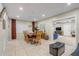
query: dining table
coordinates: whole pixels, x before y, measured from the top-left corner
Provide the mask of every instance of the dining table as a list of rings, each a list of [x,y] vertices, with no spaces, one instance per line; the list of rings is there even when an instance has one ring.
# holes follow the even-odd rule
[[[37,38],[36,37],[36,34],[32,33],[28,33],[27,35],[28,37],[30,42],[33,43],[33,39]]]

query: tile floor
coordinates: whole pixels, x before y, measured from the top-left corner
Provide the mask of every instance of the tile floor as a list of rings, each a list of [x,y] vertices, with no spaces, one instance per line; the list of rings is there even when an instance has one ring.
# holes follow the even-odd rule
[[[63,37],[59,39],[54,41],[52,40],[43,40],[42,38],[42,44],[40,45],[36,45],[38,46],[34,45],[28,44],[23,40],[20,39],[19,41],[18,39],[10,41],[6,44],[6,48],[4,52],[5,52],[4,55],[7,56],[52,56],[49,52],[49,44],[54,43],[58,41],[66,43],[65,44],[65,53],[61,56],[70,56],[72,52],[76,49],[76,44],[75,46],[76,43],[76,39],[75,38],[67,37]]]

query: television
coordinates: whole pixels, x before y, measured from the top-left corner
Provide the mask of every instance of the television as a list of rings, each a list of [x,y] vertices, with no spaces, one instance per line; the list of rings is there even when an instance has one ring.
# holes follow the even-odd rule
[[[61,27],[56,27],[56,30],[61,30]]]

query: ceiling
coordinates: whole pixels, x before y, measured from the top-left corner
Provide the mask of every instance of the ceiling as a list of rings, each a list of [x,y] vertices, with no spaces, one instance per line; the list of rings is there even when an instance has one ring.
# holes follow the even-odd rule
[[[73,3],[70,5],[69,5],[66,3],[3,3],[3,6],[6,7],[6,8],[9,18],[14,18],[18,20],[22,20],[33,21],[33,20],[37,21],[53,16],[58,15],[58,14],[72,10],[76,8],[79,8],[79,3]],[[21,8],[22,10],[20,10]],[[23,8],[24,9],[22,9],[22,8]]]

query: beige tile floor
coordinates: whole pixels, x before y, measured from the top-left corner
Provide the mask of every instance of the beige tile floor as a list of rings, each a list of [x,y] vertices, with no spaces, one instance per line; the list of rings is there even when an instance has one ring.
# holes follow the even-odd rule
[[[70,56],[71,53],[75,50],[76,46],[75,43],[76,45],[76,39],[71,37],[63,37],[59,39],[54,41],[52,40],[42,40],[42,44],[40,45],[36,45],[38,46],[34,45],[28,44],[23,40],[18,40],[18,39],[10,41],[6,44],[5,55],[5,56],[53,56],[51,55],[50,55],[49,50],[49,44],[54,43],[57,41],[64,42],[65,44],[65,53],[61,56]]]

